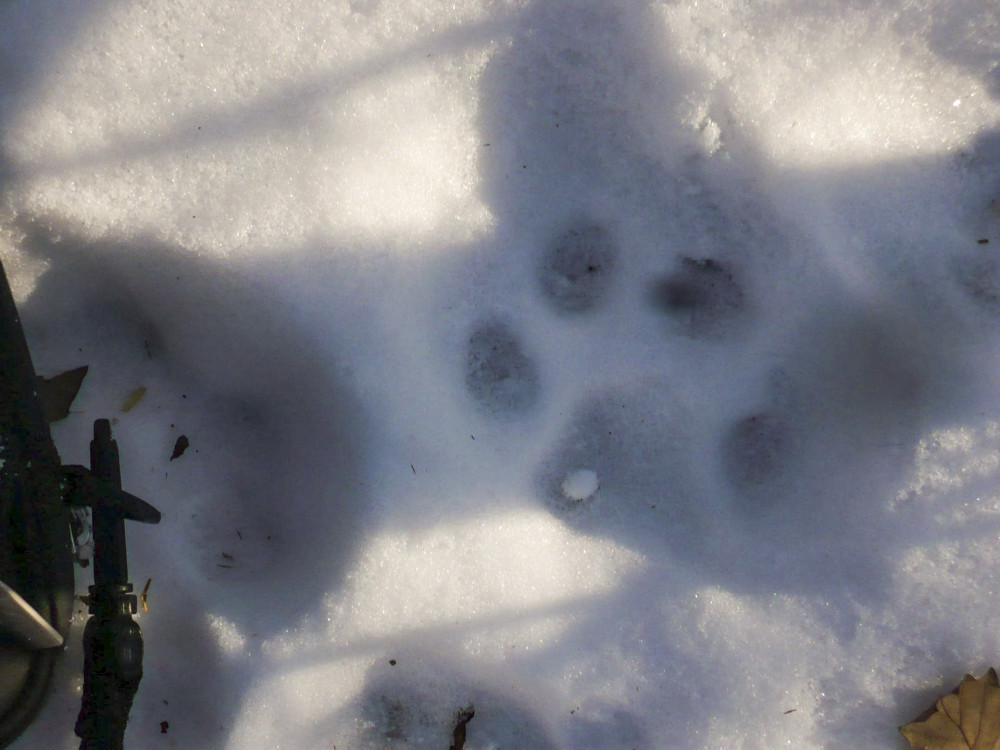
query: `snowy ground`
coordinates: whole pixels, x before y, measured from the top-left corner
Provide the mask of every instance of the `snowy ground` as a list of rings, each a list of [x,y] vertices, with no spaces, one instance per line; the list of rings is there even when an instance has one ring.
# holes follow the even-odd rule
[[[127,487],[164,511],[160,527],[130,527],[132,580],[153,579],[142,624],[148,655],[127,738],[130,748],[448,748],[459,711],[474,704],[467,749],[902,748],[896,730],[962,677],[1000,662],[1000,312],[1000,11],[995,0],[564,2],[560,0],[293,0],[274,2],[4,0],[0,5],[0,244],[40,374],[91,367],[73,414],[53,429],[64,462],[85,463],[92,420],[114,416]],[[17,748],[72,748],[81,655],[73,644],[42,718]],[[147,395],[126,413],[123,402],[141,385]],[[180,434],[191,448],[169,460]]]

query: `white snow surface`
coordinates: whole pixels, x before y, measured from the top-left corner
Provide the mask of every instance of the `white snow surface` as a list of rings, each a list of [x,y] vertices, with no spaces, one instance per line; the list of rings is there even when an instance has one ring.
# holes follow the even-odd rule
[[[90,365],[72,415],[52,428],[63,461],[85,464],[93,419],[113,417],[126,487],[163,511],[159,527],[129,526],[130,576],[147,591],[145,672],[126,737],[129,748],[449,748],[459,712],[473,704],[466,749],[902,748],[897,730],[963,677],[1000,663],[1000,44],[1000,6],[993,0],[674,0],[285,0],[265,3],[204,0],[3,0],[0,13],[0,250],[41,375]],[[44,712],[15,748],[71,748],[81,681],[80,613]],[[140,386],[147,394],[127,412],[123,403]],[[171,461],[179,435],[191,446]]]

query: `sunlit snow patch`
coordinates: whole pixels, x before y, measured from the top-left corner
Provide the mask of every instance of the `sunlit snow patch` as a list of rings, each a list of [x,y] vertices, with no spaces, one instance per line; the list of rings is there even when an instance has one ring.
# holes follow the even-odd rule
[[[609,592],[641,565],[643,557],[623,547],[575,535],[547,513],[522,509],[505,515],[463,519],[419,531],[384,531],[369,542],[343,594],[331,596],[326,605],[327,624],[318,630],[308,622],[299,630],[268,641],[262,651],[274,677],[260,682],[246,708],[233,737],[254,736],[295,737],[308,730],[317,712],[331,714],[356,696],[349,691],[360,688],[359,670],[386,663],[401,651],[449,654],[459,663],[469,660],[492,670],[501,669],[513,650],[521,654],[550,648],[579,612],[584,614],[594,599]]]
[[[49,268],[50,264],[47,260],[32,257],[24,253],[20,253],[15,250],[18,240],[5,230],[0,236],[0,260],[3,264],[16,305],[23,305],[35,289],[39,280]]]
[[[971,15],[966,23],[939,23],[948,11],[924,5],[879,11],[816,5],[791,16],[786,7],[739,3],[703,3],[699,4],[664,4],[661,10],[672,45],[681,59],[706,72],[726,94],[707,89],[700,121],[695,113],[691,126],[714,132],[710,140],[728,144],[746,134],[733,131],[753,129],[767,153],[783,164],[812,166],[856,164],[951,151],[960,147],[984,127],[996,126],[998,109],[984,79],[939,51],[951,33],[971,59],[976,52],[992,60],[995,35],[995,13],[984,3],[978,15],[972,5],[963,9]]]
[[[952,427],[934,431],[920,440],[915,451],[915,464],[909,482],[896,494],[895,503],[919,500],[924,502],[933,501],[945,493],[962,492],[968,500],[980,501],[982,496],[989,495],[988,500],[996,500],[995,480],[1000,472],[1000,424],[990,421],[979,427],[971,426]]]
[[[222,652],[230,656],[235,656],[244,651],[247,645],[247,637],[240,630],[236,624],[221,616],[210,614],[206,616],[208,624],[217,641],[219,647]]]
[[[363,644],[363,640],[410,632],[462,633],[471,637],[478,629],[521,626],[527,637],[550,613],[571,610],[573,604],[609,591],[641,564],[641,556],[621,546],[576,535],[546,512],[522,509],[508,515],[464,519],[436,525],[425,531],[388,531],[375,538],[366,549],[345,594],[330,599],[330,637],[334,644]]]
[[[345,4],[314,5],[305,1],[258,14],[250,24],[239,6],[198,8],[120,4],[102,11],[107,17],[62,51],[61,59],[5,132],[0,144],[16,167],[23,188],[15,209],[37,215],[58,215],[77,224],[92,237],[139,232],[185,248],[221,255],[288,252],[321,235],[359,242],[398,240],[407,247],[438,247],[480,235],[489,229],[492,217],[479,196],[477,159],[481,144],[476,130],[479,76],[497,41],[481,26],[480,4],[373,8],[371,13],[345,13]]]

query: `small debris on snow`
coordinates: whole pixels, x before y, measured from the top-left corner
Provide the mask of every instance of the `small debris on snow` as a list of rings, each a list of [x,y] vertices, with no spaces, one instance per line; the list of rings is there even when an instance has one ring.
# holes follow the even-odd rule
[[[174,446],[172,454],[169,460],[172,461],[182,456],[185,451],[190,445],[189,440],[185,435],[181,435],[177,439]]]
[[[475,714],[474,706],[470,704],[469,706],[460,710],[457,717],[456,724],[453,734],[453,743],[450,750],[464,750],[466,739],[466,728],[469,722],[474,718]]]
[[[121,407],[122,413],[127,413],[133,409],[143,398],[146,395],[147,389],[146,387],[138,387],[129,393],[129,394],[125,399]]]
[[[41,402],[46,421],[50,423],[64,419],[69,415],[71,405],[76,397],[82,385],[83,380],[88,371],[88,366],[83,366],[62,373],[51,378],[36,377],[36,383],[37,391]]]

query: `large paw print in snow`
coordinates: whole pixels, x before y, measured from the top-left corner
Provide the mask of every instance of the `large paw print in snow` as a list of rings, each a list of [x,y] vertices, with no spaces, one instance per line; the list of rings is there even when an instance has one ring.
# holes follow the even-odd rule
[[[641,350],[613,378],[583,368],[572,373],[573,382],[557,384],[584,394],[581,401],[568,407],[573,411],[551,453],[535,471],[536,488],[549,510],[583,532],[626,537],[643,547],[668,545],[683,554],[702,554],[712,532],[713,514],[725,509],[726,499],[698,488],[691,466],[698,462],[693,452],[695,418],[670,392],[668,371],[651,370]],[[714,341],[746,320],[746,293],[728,262],[711,258],[679,257],[674,271],[663,275],[651,289],[622,262],[621,248],[629,245],[604,225],[585,218],[568,225],[537,249],[533,293],[543,304],[535,315],[552,316],[542,326],[549,338],[529,348],[531,330],[520,330],[511,320],[493,316],[473,324],[467,337],[465,356],[465,389],[486,417],[500,421],[535,415],[554,404],[565,410],[565,401],[543,398],[545,386],[535,354],[551,350],[542,345],[560,347],[550,336],[564,329],[573,343],[561,351],[577,351],[583,339],[599,348],[611,329],[607,323],[627,302],[629,279],[634,299],[644,300],[627,319],[641,328],[643,315],[663,347],[688,347],[690,339]],[[723,475],[751,512],[767,505],[765,497],[785,473],[790,439],[782,421],[767,413],[744,415],[704,448],[720,450]],[[672,325],[662,326],[663,315]]]

